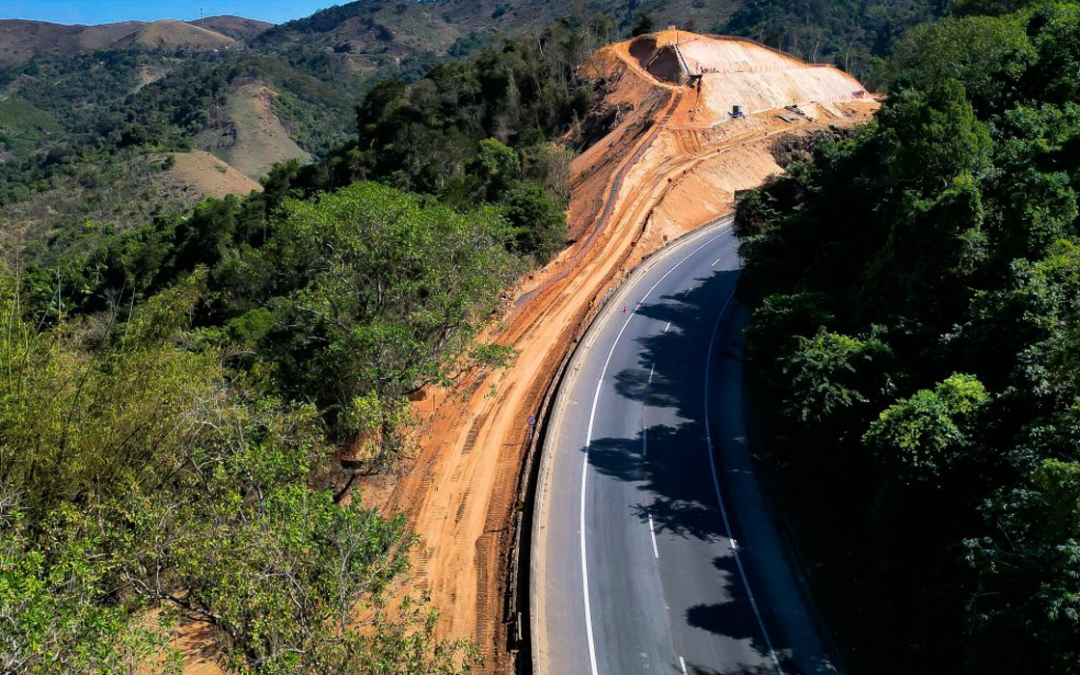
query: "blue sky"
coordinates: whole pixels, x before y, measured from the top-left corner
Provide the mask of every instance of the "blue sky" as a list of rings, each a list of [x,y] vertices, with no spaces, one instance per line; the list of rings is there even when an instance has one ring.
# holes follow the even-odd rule
[[[201,7],[207,16],[231,14],[278,23],[310,15],[319,9],[336,4],[343,4],[350,0],[1,0],[0,5],[0,19],[20,18],[71,24],[77,23],[92,24],[131,20],[152,20],[166,18],[189,20],[199,18]]]

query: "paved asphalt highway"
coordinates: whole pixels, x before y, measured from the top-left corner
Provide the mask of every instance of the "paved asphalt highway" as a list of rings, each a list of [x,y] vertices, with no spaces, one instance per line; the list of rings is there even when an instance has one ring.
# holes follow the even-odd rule
[[[727,218],[674,245],[648,261],[610,302],[572,358],[549,424],[538,491],[532,566],[534,664],[537,675],[591,675],[755,673],[835,673],[771,511],[753,472],[743,424],[742,333],[747,313],[732,299],[740,263]]]

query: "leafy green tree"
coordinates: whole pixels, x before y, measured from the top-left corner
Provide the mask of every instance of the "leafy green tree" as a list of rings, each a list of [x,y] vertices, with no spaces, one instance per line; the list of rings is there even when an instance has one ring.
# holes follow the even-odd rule
[[[147,610],[145,602],[110,602],[116,565],[92,520],[70,505],[50,516],[45,525],[47,535],[40,535],[41,526],[20,503],[20,497],[11,485],[0,486],[0,671],[32,674],[71,673],[80,674],[103,673],[120,675],[138,671],[177,675],[182,671],[178,653],[170,647],[176,616],[170,612],[159,613],[157,617],[140,620],[136,614]]]
[[[862,339],[831,332],[821,327],[813,337],[797,337],[797,347],[782,362],[782,372],[790,380],[789,395],[785,402],[786,414],[793,419],[818,425],[834,420],[854,406],[869,403],[870,397],[882,393],[867,388],[882,385],[869,375],[872,368],[881,369],[880,361],[887,359],[890,349],[873,334]]]
[[[1034,50],[1022,25],[1013,17],[970,16],[963,18],[948,17],[936,22],[916,27],[904,35],[897,45],[891,61],[891,76],[896,84],[925,90],[935,85],[952,80],[960,81],[967,93],[980,105],[981,112],[990,112],[1004,103],[1011,87],[1015,87],[1034,57]]]
[[[991,535],[965,541],[966,557],[977,576],[978,586],[972,600],[971,625],[972,644],[971,663],[985,672],[1006,672],[1018,668],[1034,668],[1041,672],[1060,674],[1074,673],[1080,654],[1075,637],[1080,628],[1080,579],[1076,572],[1080,557],[1080,462],[1045,459],[1033,469],[1022,487],[993,495],[984,508]],[[1015,635],[1009,646],[1002,643],[1001,635]]]
[[[966,454],[976,447],[975,431],[981,409],[989,402],[990,398],[981,382],[971,375],[954,374],[939,384],[933,390],[923,389],[884,410],[863,437],[863,441],[896,478],[906,484],[939,485],[943,477],[958,466]]]
[[[500,200],[521,176],[521,163],[517,152],[494,138],[480,140],[478,152],[470,170],[479,179],[481,192],[485,200],[492,202]]]
[[[1027,17],[1027,30],[1038,53],[1038,58],[1023,80],[1027,92],[1035,93],[1039,99],[1058,105],[1075,102],[1080,94],[1080,80],[1075,73],[1080,59],[1080,7],[1070,2],[1047,2],[1036,5]]]
[[[802,292],[793,294],[773,294],[764,299],[754,312],[752,321],[745,331],[748,343],[747,357],[756,373],[767,379],[770,386],[776,386],[781,383],[771,376],[779,372],[777,367],[781,359],[788,357],[799,345],[799,338],[816,334],[833,320],[833,314],[826,309],[828,298],[824,293]]]
[[[1038,262],[1018,260],[1011,267],[1008,288],[980,293],[973,302],[973,319],[968,329],[979,360],[987,363],[987,370],[1007,388],[1005,395],[1016,405],[1021,405],[1038,416],[1068,407],[1080,393],[1080,334],[1077,329],[1080,318],[1080,247],[1072,241],[1063,240],[1051,247],[1047,256]]]
[[[874,289],[867,299],[887,315],[923,314],[936,325],[942,325],[967,300],[970,281],[987,256],[983,225],[987,215],[981,193],[973,179],[965,174],[953,179],[952,184],[928,199],[921,199],[910,193],[903,195],[900,212],[893,221],[885,245],[870,264],[868,288]],[[935,247],[926,248],[926,241],[935,241]]]
[[[175,470],[182,448],[198,438],[198,427],[191,426],[185,418],[204,401],[213,398],[210,384],[219,370],[214,353],[201,354],[171,348],[200,294],[201,279],[195,276],[153,300],[128,322],[108,334],[110,325],[101,326],[107,343],[95,354],[77,348],[79,340],[72,327],[62,326],[49,335],[38,332],[23,316],[17,280],[8,274],[2,293],[6,327],[0,338],[5,365],[0,390],[0,483],[24,489],[23,506],[38,517],[61,504],[111,496],[134,482],[152,489],[158,486],[172,466]]]
[[[566,246],[567,230],[565,213],[561,205],[555,202],[543,187],[532,181],[519,181],[509,191],[504,199],[507,220],[514,227],[515,235],[513,249],[528,255],[532,255],[541,263],[545,263]]]
[[[892,182],[908,190],[913,190],[925,196],[949,187],[962,174],[978,179],[990,169],[992,141],[986,125],[977,118],[963,84],[953,78],[934,84],[925,92],[916,89],[900,91],[896,101],[882,110],[880,117],[880,139],[883,165],[889,173]]]
[[[285,217],[258,263],[276,271],[278,297],[272,304],[278,317],[278,328],[268,336],[263,349],[282,367],[281,376],[294,391],[316,392],[318,402],[332,413],[344,441],[353,441],[360,415],[374,404],[397,408],[408,395],[431,383],[447,384],[461,368],[482,320],[493,310],[499,294],[518,270],[506,247],[511,233],[508,224],[491,208],[464,215],[414,196],[372,183],[360,183],[309,202],[287,202]],[[402,446],[389,416],[381,427],[379,450],[373,453],[374,467],[383,468]]]

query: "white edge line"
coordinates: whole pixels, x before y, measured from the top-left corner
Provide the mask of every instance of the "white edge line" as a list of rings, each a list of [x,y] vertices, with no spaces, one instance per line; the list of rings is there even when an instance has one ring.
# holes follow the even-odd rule
[[[711,370],[711,363],[717,332],[724,316],[734,297],[733,293],[727,300],[715,322],[709,344],[706,361],[704,396],[704,420],[709,460],[716,494],[724,524],[728,537],[732,544],[732,550],[742,581],[767,647],[779,675],[785,675],[775,651],[749,583],[738,548],[735,547],[729,520],[721,493],[713,452],[713,446],[711,438],[711,427],[709,419],[709,389]]]
[[[649,513],[649,525],[650,533],[652,541],[652,545],[655,559],[658,559],[659,557],[654,525],[652,516]]]
[[[554,426],[566,408],[566,391],[576,379],[580,363],[601,331],[601,326],[613,316],[609,313],[607,317],[598,316],[587,329],[586,335],[591,336],[587,343],[579,345],[571,362],[574,366],[568,372],[569,378],[560,388],[554,402],[550,424]],[[540,472],[537,482],[536,509],[533,518],[535,532],[544,532],[544,517],[546,501],[546,492],[551,486],[551,464],[555,454],[554,450],[548,451],[545,443],[545,450],[541,453]],[[547,675],[543,661],[545,655],[540,643],[540,609],[533,608],[530,612],[531,640],[533,651],[533,675]],[[529,593],[531,603],[538,599],[538,580],[542,576],[537,573],[536,562],[542,536],[535,536],[530,552],[530,567],[532,571]],[[669,251],[661,250],[643,266],[632,271],[631,276],[636,279],[651,270],[669,255],[674,255],[681,242],[674,242]],[[696,232],[686,235],[686,244],[699,235],[706,236],[705,230],[719,224],[718,234],[724,234],[732,228],[730,215],[719,218]]]
[[[605,360],[594,394],[589,420],[582,469],[580,512],[579,524],[584,607],[586,622],[586,631],[592,675],[598,675],[590,605],[586,553],[586,529],[585,525],[586,485],[588,460],[596,409],[603,380],[614,352],[631,319],[635,316],[636,311],[647,299],[659,284],[663,282],[671,273],[699,251],[726,233],[729,229],[724,229],[697,247],[669,269],[645,294],[635,305],[635,313],[629,313],[614,341]],[[610,306],[616,307],[617,303]]]

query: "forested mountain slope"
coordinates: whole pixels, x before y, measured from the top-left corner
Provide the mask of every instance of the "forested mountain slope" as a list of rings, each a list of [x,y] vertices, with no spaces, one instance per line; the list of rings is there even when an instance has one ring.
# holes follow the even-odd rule
[[[1080,673],[1080,478],[1080,437],[1077,433],[1080,364],[1080,230],[1077,217],[1080,182],[1080,79],[1080,6],[1072,2],[1038,2],[1010,13],[988,3],[966,5],[963,13],[911,31],[897,45],[890,98],[876,120],[854,139],[820,147],[814,160],[742,201],[738,215],[746,263],[742,294],[756,306],[748,348],[760,409],[767,412],[774,456],[782,469],[819,591],[860,673]]]
[[[412,448],[413,393],[507,361],[511,351],[475,338],[518,274],[563,246],[566,150],[549,140],[563,136],[591,106],[595,83],[577,77],[574,33],[557,26],[537,45],[508,43],[504,49],[437,69],[413,86],[387,85],[362,108],[356,140],[309,167],[290,161],[271,170],[260,193],[205,202],[191,213],[155,213],[138,229],[68,228],[41,244],[40,256],[0,263],[0,555],[0,671],[43,673],[177,672],[177,627],[205,626],[202,648],[235,673],[457,673],[479,660],[472,645],[436,640],[428,606],[413,599],[387,608],[386,586],[402,577],[413,541],[401,518],[384,517],[347,492],[355,476],[332,461],[336,450],[346,447],[353,466],[368,474],[391,471]],[[444,141],[456,162],[435,164],[429,157]],[[361,180],[366,177],[425,190],[424,196]],[[512,80],[551,86],[513,88]],[[377,161],[393,147],[396,163]]]

